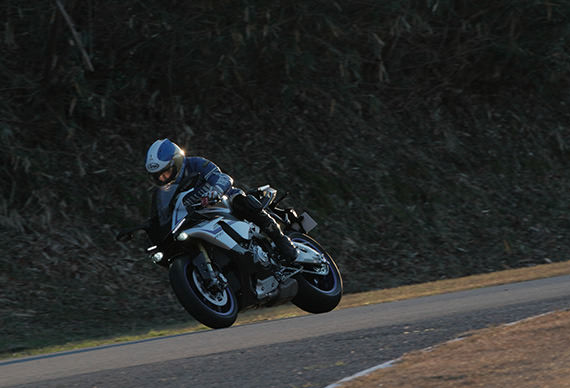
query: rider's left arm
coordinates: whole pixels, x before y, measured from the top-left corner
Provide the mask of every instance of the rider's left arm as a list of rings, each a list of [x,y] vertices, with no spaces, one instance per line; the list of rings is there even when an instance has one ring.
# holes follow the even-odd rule
[[[211,185],[212,188],[215,188],[220,191],[220,194],[224,194],[231,188],[233,183],[233,179],[227,174],[223,173],[217,165],[207,159],[201,158],[200,169],[201,174],[203,175],[207,183]]]

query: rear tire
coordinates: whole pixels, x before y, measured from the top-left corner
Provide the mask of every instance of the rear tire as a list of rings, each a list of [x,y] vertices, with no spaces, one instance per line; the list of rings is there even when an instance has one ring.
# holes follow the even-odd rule
[[[323,255],[327,262],[329,268],[329,272],[326,276],[301,273],[294,277],[298,283],[299,290],[292,303],[303,310],[312,313],[324,313],[333,310],[339,303],[342,297],[343,289],[342,277],[336,264],[332,258],[321,246],[318,242],[307,235],[302,233],[293,232],[288,235],[293,242],[298,242],[307,245],[316,250]]]
[[[237,320],[238,306],[236,297],[229,285],[221,292],[213,293],[206,289],[197,270],[192,263],[192,259],[187,256],[182,256],[174,260],[170,266],[169,275],[171,285],[179,301],[189,314],[204,325],[215,329],[229,327]]]

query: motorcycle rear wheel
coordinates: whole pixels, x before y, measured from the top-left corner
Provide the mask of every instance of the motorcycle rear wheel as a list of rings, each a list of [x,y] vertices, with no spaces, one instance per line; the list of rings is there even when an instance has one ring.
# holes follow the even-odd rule
[[[292,241],[301,243],[307,245],[316,250],[323,255],[329,268],[329,273],[326,275],[316,275],[304,273],[300,273],[294,277],[298,283],[299,290],[292,303],[303,310],[312,313],[324,313],[333,310],[339,303],[341,299],[343,291],[343,286],[341,274],[336,264],[332,258],[317,241],[305,234],[297,232],[293,232],[288,234]]]
[[[206,326],[215,329],[229,327],[236,321],[238,312],[238,303],[235,295],[229,285],[222,291],[212,292],[205,287],[197,269],[193,266],[191,257],[187,256],[182,256],[175,259],[170,266],[169,273],[170,282],[177,298],[186,311],[198,321]]]

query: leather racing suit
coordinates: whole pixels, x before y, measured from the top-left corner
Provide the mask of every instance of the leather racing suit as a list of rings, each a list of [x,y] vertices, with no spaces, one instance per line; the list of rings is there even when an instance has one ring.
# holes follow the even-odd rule
[[[277,222],[272,218],[270,214],[256,206],[257,201],[247,197],[243,190],[233,186],[233,179],[228,175],[222,172],[216,164],[202,157],[185,157],[181,172],[177,179],[166,188],[156,188],[152,196],[150,228],[149,236],[154,243],[158,243],[170,231],[171,214],[173,210],[174,199],[178,193],[196,187],[195,191],[187,195],[183,200],[185,204],[190,204],[200,202],[201,198],[214,189],[220,196],[227,195],[230,200],[232,212],[235,216],[245,219],[258,225],[275,243],[282,259],[289,263],[297,257],[296,249],[289,238],[282,232]]]

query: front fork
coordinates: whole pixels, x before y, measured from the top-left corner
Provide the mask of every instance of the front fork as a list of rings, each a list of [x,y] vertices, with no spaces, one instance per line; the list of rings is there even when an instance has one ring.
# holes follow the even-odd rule
[[[216,273],[213,268],[211,260],[208,253],[201,243],[197,243],[200,253],[192,260],[193,264],[197,269],[207,289],[214,291],[223,291],[228,285],[227,279],[221,273],[217,274]]]

